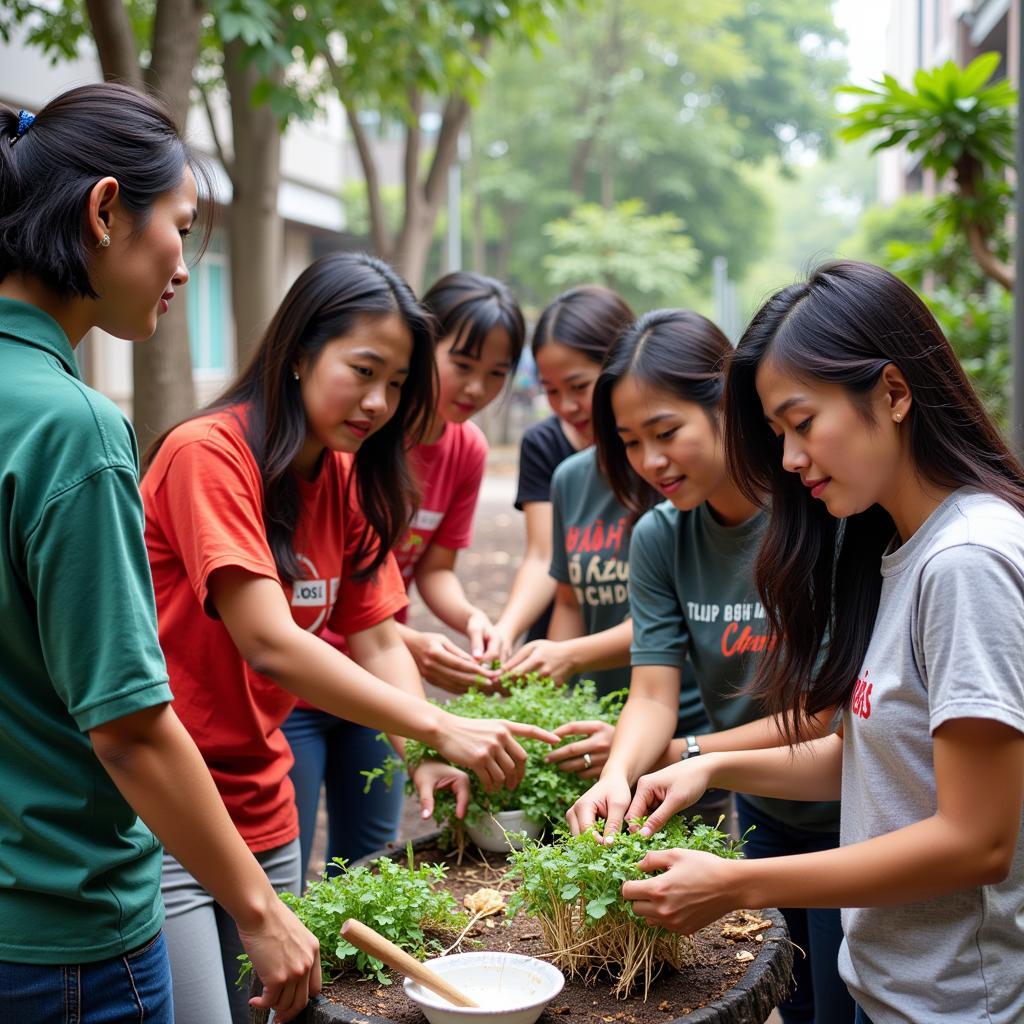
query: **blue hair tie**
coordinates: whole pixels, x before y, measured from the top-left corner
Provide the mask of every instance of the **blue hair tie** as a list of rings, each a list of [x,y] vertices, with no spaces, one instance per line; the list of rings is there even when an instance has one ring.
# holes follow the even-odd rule
[[[19,110],[18,121],[18,125],[17,138],[23,136],[35,120],[35,115],[23,109]]]

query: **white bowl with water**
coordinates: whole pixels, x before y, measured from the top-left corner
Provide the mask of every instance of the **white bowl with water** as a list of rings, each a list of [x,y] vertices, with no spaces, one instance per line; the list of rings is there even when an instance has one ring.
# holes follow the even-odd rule
[[[563,989],[565,978],[559,969],[540,959],[510,952],[484,951],[455,954],[426,961],[426,965],[479,1005],[475,1008],[458,1007],[409,978],[404,981],[405,993],[420,1007],[430,1024],[533,1024],[545,1007]]]

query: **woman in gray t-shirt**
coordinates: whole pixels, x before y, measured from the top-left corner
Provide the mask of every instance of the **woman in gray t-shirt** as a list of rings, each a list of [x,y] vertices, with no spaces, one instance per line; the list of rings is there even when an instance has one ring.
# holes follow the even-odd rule
[[[621,504],[636,511],[649,506],[651,497],[666,499],[642,516],[634,529],[630,555],[630,607],[633,620],[630,693],[599,782],[569,812],[576,828],[589,827],[596,814],[606,819],[606,834],[617,829],[631,798],[629,784],[664,761],[724,750],[782,744],[785,737],[760,704],[744,693],[767,649],[767,619],[754,585],[752,563],[767,518],[751,499],[743,495],[727,470],[721,432],[721,402],[731,345],[708,319],[686,310],[661,310],[646,315],[628,329],[611,349],[595,389],[594,412],[598,454]],[[793,941],[808,953],[794,965],[795,988],[780,1007],[784,1024],[844,1024],[853,1020],[855,1008],[835,967],[843,934],[837,909],[806,910],[798,898],[782,906]],[[736,795],[741,832],[753,827],[745,850],[748,857],[770,857],[833,849],[839,844],[839,807],[834,801],[808,803]],[[679,699],[681,669],[688,658],[709,725],[672,744],[673,711]],[[826,713],[818,725],[822,733],[830,727],[832,716]]]
[[[766,907],[799,899],[809,906],[842,906],[846,936],[839,968],[860,1007],[859,1019],[884,1024],[935,1024],[949,1020],[1012,1024],[1024,1020],[1024,974],[1020,971],[1024,911],[1024,470],[993,426],[932,315],[914,292],[884,269],[844,261],[820,267],[807,282],[780,291],[765,304],[747,329],[730,367],[726,398],[728,458],[748,494],[770,494],[771,510],[754,572],[773,638],[755,679],[755,692],[788,721],[792,750],[753,750],[698,758],[641,780],[628,815],[654,807],[652,828],[710,784],[805,800],[842,796],[841,849],[802,856],[730,863],[681,851],[649,856],[643,867],[665,873],[624,887],[623,894],[646,919],[688,933],[734,907]],[[839,705],[845,710],[840,734],[808,741],[805,716]]]

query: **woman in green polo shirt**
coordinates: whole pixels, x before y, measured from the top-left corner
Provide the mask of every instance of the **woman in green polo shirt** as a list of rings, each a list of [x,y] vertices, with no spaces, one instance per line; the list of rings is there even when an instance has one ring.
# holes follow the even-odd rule
[[[197,215],[199,171],[168,114],[153,100],[116,84],[76,88],[55,98],[36,115],[0,108],[0,623],[0,1015],[4,1020],[171,1024],[173,1018],[160,893],[161,841],[230,911],[267,990],[256,1004],[274,1007],[282,1021],[295,1016],[320,986],[317,942],[282,904],[229,818],[201,756],[171,708],[166,669],[160,649],[138,489],[138,453],[132,427],[114,404],[83,383],[73,349],[93,326],[128,340],[143,341],[188,278],[181,248]]]
[[[619,827],[630,802],[630,786],[654,767],[714,750],[782,745],[784,734],[745,691],[767,644],[767,620],[754,584],[752,562],[766,517],[739,489],[727,470],[721,427],[721,403],[731,346],[720,330],[706,318],[686,310],[660,310],[643,316],[612,346],[594,390],[595,441],[614,490],[623,504],[637,511],[650,507],[652,497],[665,499],[640,518],[633,530],[630,553],[630,606],[634,624],[630,692],[601,778],[568,813],[575,829],[591,828],[597,816],[607,819],[606,836]],[[838,910],[783,909],[794,942],[808,953],[795,963],[796,990],[780,1007],[784,1023],[843,1024],[854,1019],[855,1008],[836,968],[842,934]],[[839,803],[807,803],[736,796],[741,832],[755,825],[746,845],[746,855],[761,857],[837,847]],[[712,732],[670,742],[678,704],[679,670],[688,654]],[[823,714],[815,725],[824,732],[831,726],[831,716]]]

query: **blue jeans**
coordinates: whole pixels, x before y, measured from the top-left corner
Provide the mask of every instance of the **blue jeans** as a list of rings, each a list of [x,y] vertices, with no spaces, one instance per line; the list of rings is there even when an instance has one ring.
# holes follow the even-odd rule
[[[824,909],[779,908],[787,923],[791,939],[806,955],[794,949],[793,973],[795,989],[778,1007],[785,1024],[853,1024],[856,1011],[855,1004],[838,972],[838,955],[843,936],[839,909]],[[838,847],[838,834],[814,832],[784,823],[763,813],[741,795],[736,794],[736,806],[741,836],[751,825],[757,826],[749,835],[744,851],[747,858],[756,859],[821,851]]]
[[[397,776],[389,791],[379,779],[364,793],[366,780],[359,772],[379,766],[393,750],[387,741],[378,739],[379,731],[360,726],[315,709],[295,708],[282,728],[296,758],[290,774],[294,787],[300,827],[301,860],[304,875],[308,871],[315,830],[321,783],[325,787],[328,824],[326,864],[337,856],[350,862],[377,850],[397,838],[404,800],[404,775]]]
[[[871,1020],[863,1010],[857,1005],[855,1024],[872,1024]]]
[[[31,1021],[35,1024],[145,1024],[173,1024],[173,1012],[170,969],[163,933],[159,934],[144,945],[121,956],[91,963],[64,965],[42,965],[0,962],[0,1024]]]

